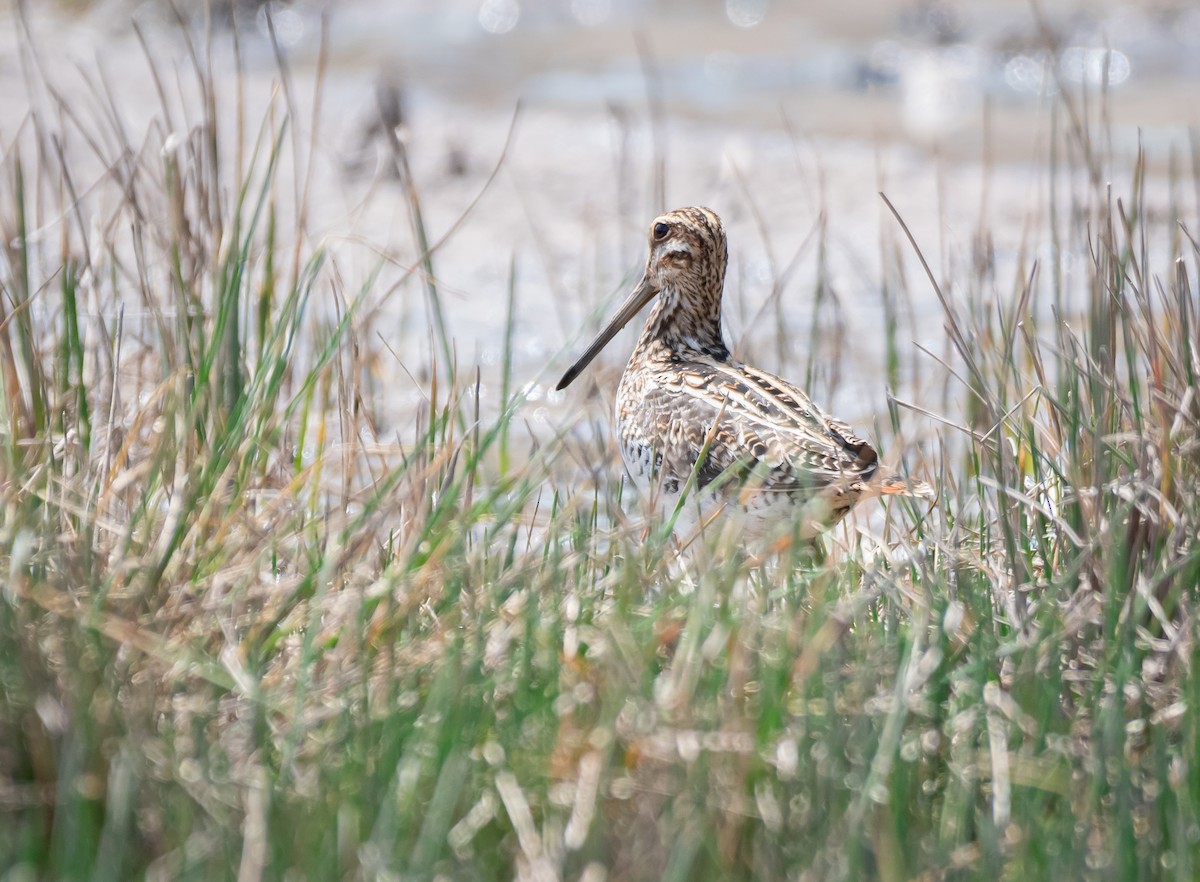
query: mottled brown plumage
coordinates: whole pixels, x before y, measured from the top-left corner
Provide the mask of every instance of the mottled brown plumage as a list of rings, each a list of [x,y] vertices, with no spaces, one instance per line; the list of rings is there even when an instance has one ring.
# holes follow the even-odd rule
[[[774,523],[790,524],[800,517],[802,533],[811,535],[841,519],[859,499],[883,493],[928,495],[927,485],[908,485],[883,469],[874,450],[845,424],[822,413],[803,392],[779,378],[733,360],[722,338],[721,301],[727,262],[726,236],[720,219],[709,209],[691,206],[661,215],[650,225],[650,255],[641,281],[611,321],[556,387],[565,388],[632,317],[654,298],[658,297],[618,386],[616,406],[621,451],[628,473],[642,488],[663,496],[672,507],[694,472],[698,500],[725,506],[731,504],[750,515],[748,525],[761,534]]]

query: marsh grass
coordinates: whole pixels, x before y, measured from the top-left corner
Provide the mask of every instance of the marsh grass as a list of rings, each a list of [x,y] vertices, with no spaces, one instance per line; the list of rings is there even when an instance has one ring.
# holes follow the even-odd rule
[[[384,444],[371,431],[383,381],[372,276],[350,290],[332,255],[304,235],[307,143],[290,89],[261,123],[239,118],[231,152],[219,95],[202,39],[189,43],[195,101],[181,108],[160,85],[161,111],[145,132],[126,132],[111,90],[92,116],[62,101],[28,49],[31,117],[3,153],[0,330],[3,601],[0,605],[0,873],[2,878],[863,879],[1194,878],[1200,866],[1200,692],[1194,672],[1200,476],[1195,218],[1200,152],[1173,166],[1166,209],[1148,199],[1145,161],[1112,169],[1101,139],[1073,121],[1058,132],[1043,220],[1012,278],[998,278],[982,220],[976,258],[955,277],[914,277],[902,210],[885,226],[881,313],[898,318],[927,282],[942,302],[948,349],[912,360],[915,388],[940,388],[939,397],[893,406],[889,427],[929,425],[908,465],[939,485],[935,507],[892,505],[881,529],[836,531],[818,552],[785,543],[765,565],[730,551],[736,536],[707,537],[679,559],[668,535],[622,498],[606,429],[569,421],[547,439],[529,433],[512,361],[516,276],[510,270],[499,415],[480,415],[477,370],[462,367],[440,320],[428,339],[432,369],[409,433]],[[416,255],[406,284],[440,316],[435,260],[411,170],[403,171]],[[880,338],[894,384],[906,344],[890,319]],[[84,185],[77,154],[98,167]]]

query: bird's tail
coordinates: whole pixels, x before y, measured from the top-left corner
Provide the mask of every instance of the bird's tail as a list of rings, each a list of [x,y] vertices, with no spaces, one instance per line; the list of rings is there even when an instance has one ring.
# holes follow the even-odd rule
[[[878,486],[880,494],[887,495],[901,495],[932,499],[936,498],[936,492],[931,485],[923,481],[912,479],[906,481],[895,474],[884,477]]]

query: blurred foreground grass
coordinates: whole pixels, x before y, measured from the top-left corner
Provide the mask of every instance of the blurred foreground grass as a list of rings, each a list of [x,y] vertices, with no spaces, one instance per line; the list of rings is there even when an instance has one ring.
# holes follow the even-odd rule
[[[707,537],[680,559],[661,529],[621,515],[616,456],[604,439],[565,425],[547,441],[526,432],[507,331],[500,414],[479,416],[475,370],[453,370],[453,341],[431,331],[432,372],[410,434],[389,445],[368,439],[394,364],[381,355],[374,283],[352,291],[322,248],[304,236],[304,176],[278,173],[306,166],[290,95],[229,151],[217,91],[198,47],[189,128],[170,99],[145,132],[127,133],[115,113],[81,114],[50,92],[5,151],[0,189],[0,373],[5,389],[0,418],[0,879],[853,879],[1196,878],[1200,868],[1200,691],[1195,673],[1200,461],[1195,230],[1200,151],[1167,182],[1168,208],[1147,208],[1142,165],[1116,170],[1066,99],[1045,204],[1031,207],[1031,243],[1016,278],[997,279],[987,228],[980,229],[973,261],[939,283],[953,358],[919,362],[944,390],[928,411],[967,416],[964,425],[936,422],[915,469],[942,490],[934,511],[892,506],[881,534],[836,532],[817,559],[788,550],[763,565],[732,552],[736,536]],[[881,339],[895,371],[904,277],[880,285]],[[439,315],[434,253],[406,283]],[[406,187],[419,254],[427,248],[416,188]],[[104,171],[85,183],[68,156],[88,152]]]

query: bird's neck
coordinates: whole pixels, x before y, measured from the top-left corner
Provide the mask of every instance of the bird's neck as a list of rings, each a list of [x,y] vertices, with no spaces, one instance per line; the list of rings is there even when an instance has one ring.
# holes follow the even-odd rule
[[[706,355],[723,361],[730,356],[723,338],[721,312],[721,293],[719,288],[715,291],[691,291],[665,288],[659,294],[646,322],[636,348],[634,357],[673,359]]]

